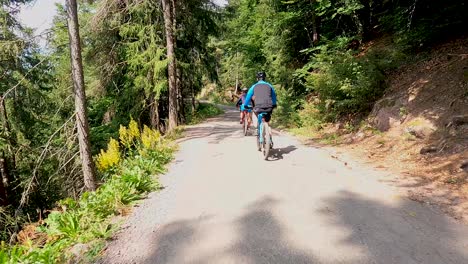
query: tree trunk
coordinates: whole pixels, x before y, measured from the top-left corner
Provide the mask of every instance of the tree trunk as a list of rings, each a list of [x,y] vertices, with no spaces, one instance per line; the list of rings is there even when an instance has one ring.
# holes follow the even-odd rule
[[[315,46],[319,41],[320,39],[319,31],[320,23],[320,18],[317,16],[316,11],[317,10],[313,10],[312,13],[312,41]],[[316,1],[317,0],[312,0],[312,4],[315,5]]]
[[[176,80],[177,94],[178,104],[177,108],[178,114],[178,118],[179,124],[183,124],[184,122],[185,113],[184,112],[184,107],[182,91],[181,82],[181,72],[180,68],[177,68],[176,71]]]
[[[360,23],[362,26],[362,40],[365,41],[371,39],[372,39],[371,33],[372,35],[373,21],[373,0],[369,0],[365,1],[361,1],[363,8],[362,8],[358,11],[357,12],[357,16],[361,22]],[[359,31],[359,22],[358,25],[357,23]]]
[[[86,101],[82,61],[77,8],[77,4],[76,0],[67,0],[67,20],[69,37],[73,84],[74,82],[74,92],[75,102],[76,120],[78,135],[80,154],[84,179],[84,183],[87,190],[96,190],[96,182],[94,164],[92,158],[89,137],[89,128],[87,116]]]
[[[180,109],[180,123],[183,124],[185,123],[185,106],[184,97],[182,93],[181,92],[179,101]]]
[[[0,97],[0,110],[2,122],[3,127],[6,141],[7,141],[7,155],[2,151],[1,169],[0,167],[2,177],[0,180],[3,181],[3,186],[5,189],[5,194],[8,194],[12,187],[11,184],[15,181],[14,174],[9,172],[8,167],[10,165],[14,172],[16,168],[16,159],[14,151],[11,150],[16,148],[16,142],[14,138],[11,133],[12,133],[5,103],[5,98]],[[8,165],[7,158],[9,154],[11,163]]]
[[[8,138],[10,133],[10,128],[8,120],[8,116],[7,115],[5,102],[3,97],[0,97],[0,108],[2,120],[2,124],[6,134]]]
[[[316,45],[319,41],[318,23],[318,20],[315,15],[314,13],[313,20],[314,20],[312,28],[312,40],[314,45]]]
[[[165,28],[167,51],[167,57],[169,61],[168,67],[169,95],[169,118],[168,131],[174,130],[178,125],[177,121],[178,117],[177,108],[177,94],[178,92],[176,82],[176,62],[174,45],[173,22],[171,6],[171,0],[161,0],[162,5],[163,9]]]
[[[318,45],[316,44],[320,41],[319,28],[320,19],[317,18],[315,14],[314,15],[314,21],[312,29],[313,37],[313,41],[314,45]]]
[[[191,104],[192,114],[194,114],[196,109],[195,99],[195,95],[194,88],[192,83],[190,83],[191,93]]]
[[[159,102],[154,93],[150,95],[150,124],[153,129],[155,129],[160,130],[159,121]]]
[[[7,194],[8,182],[8,174],[7,165],[3,154],[0,160],[0,206],[4,206],[8,205],[8,198]]]
[[[353,18],[357,31],[357,35],[359,38],[360,45],[364,37],[364,26],[363,21],[362,23],[360,16],[359,18],[358,12],[354,11],[352,15],[352,20]]]
[[[178,67],[177,59],[177,33],[178,35],[177,28],[177,14],[176,9],[177,9],[175,0],[171,0],[172,24],[173,31],[173,35],[174,43],[173,41],[174,51],[174,59],[176,75],[176,79],[175,83],[177,91],[177,97],[178,105],[177,103],[178,123],[182,125],[185,121],[184,119],[185,117],[183,99],[181,81],[182,76],[180,67]]]

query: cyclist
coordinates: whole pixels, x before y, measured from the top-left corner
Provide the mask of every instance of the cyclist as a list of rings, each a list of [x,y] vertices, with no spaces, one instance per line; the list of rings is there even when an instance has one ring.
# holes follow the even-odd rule
[[[264,118],[267,123],[270,121],[272,112],[275,107],[276,109],[277,103],[276,92],[271,84],[265,81],[266,77],[266,73],[263,71],[257,72],[257,82],[250,88],[248,92],[245,100],[243,104],[244,106],[249,104],[251,100],[255,100],[254,112],[257,116],[261,113],[265,113]]]
[[[244,105],[247,94],[248,89],[247,88],[243,88],[242,90],[242,94],[239,98],[236,104],[236,107],[239,108],[240,112],[240,124],[243,124],[243,122],[246,112],[249,114],[248,119],[248,124],[250,125],[252,118],[252,106],[250,103],[246,108]]]

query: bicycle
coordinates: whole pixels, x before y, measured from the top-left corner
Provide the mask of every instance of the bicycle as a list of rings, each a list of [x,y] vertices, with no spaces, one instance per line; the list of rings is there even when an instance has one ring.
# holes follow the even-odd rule
[[[263,112],[258,115],[257,136],[257,145],[258,151],[262,151],[264,156],[264,159],[267,160],[269,155],[270,151],[273,147],[271,128],[264,118],[264,115],[268,113],[264,112]]]
[[[252,109],[251,107],[247,107],[242,110],[244,114],[242,124],[243,122],[243,128],[244,136],[247,136],[250,125],[252,123],[251,110]]]

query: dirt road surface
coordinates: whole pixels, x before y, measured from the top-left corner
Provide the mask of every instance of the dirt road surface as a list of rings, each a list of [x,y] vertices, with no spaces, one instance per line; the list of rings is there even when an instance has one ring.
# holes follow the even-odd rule
[[[271,161],[264,161],[260,153],[256,151],[255,136],[244,137],[238,122],[238,112],[229,108],[223,116],[211,119],[204,123],[187,128],[185,138],[181,140],[180,150],[166,175],[162,176],[163,191],[153,194],[136,208],[114,240],[109,244],[101,263],[233,263],[337,263],[344,264],[385,263],[406,264],[423,263],[446,264],[453,263],[468,264],[468,227],[458,223],[434,209],[405,198],[397,188],[387,184],[393,177],[372,169],[349,166],[331,157],[329,153],[322,149],[303,146],[295,139],[286,135],[274,134],[275,147]]]

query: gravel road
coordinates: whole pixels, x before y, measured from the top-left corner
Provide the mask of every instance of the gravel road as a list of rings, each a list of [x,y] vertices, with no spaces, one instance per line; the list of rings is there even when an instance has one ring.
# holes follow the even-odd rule
[[[423,263],[446,264],[453,263],[468,264],[468,227],[458,223],[434,209],[405,198],[398,189],[386,183],[393,176],[368,168],[345,165],[323,149],[303,146],[293,137],[276,133],[274,137],[275,147],[272,161],[264,161],[260,153],[256,151],[255,137],[243,137],[238,120],[238,112],[227,108],[225,114],[201,124],[187,128],[185,138],[180,141],[180,149],[167,174],[161,178],[165,190],[152,194],[136,208],[114,240],[110,242],[100,263],[247,263],[357,263],[387,263],[404,264]]]

